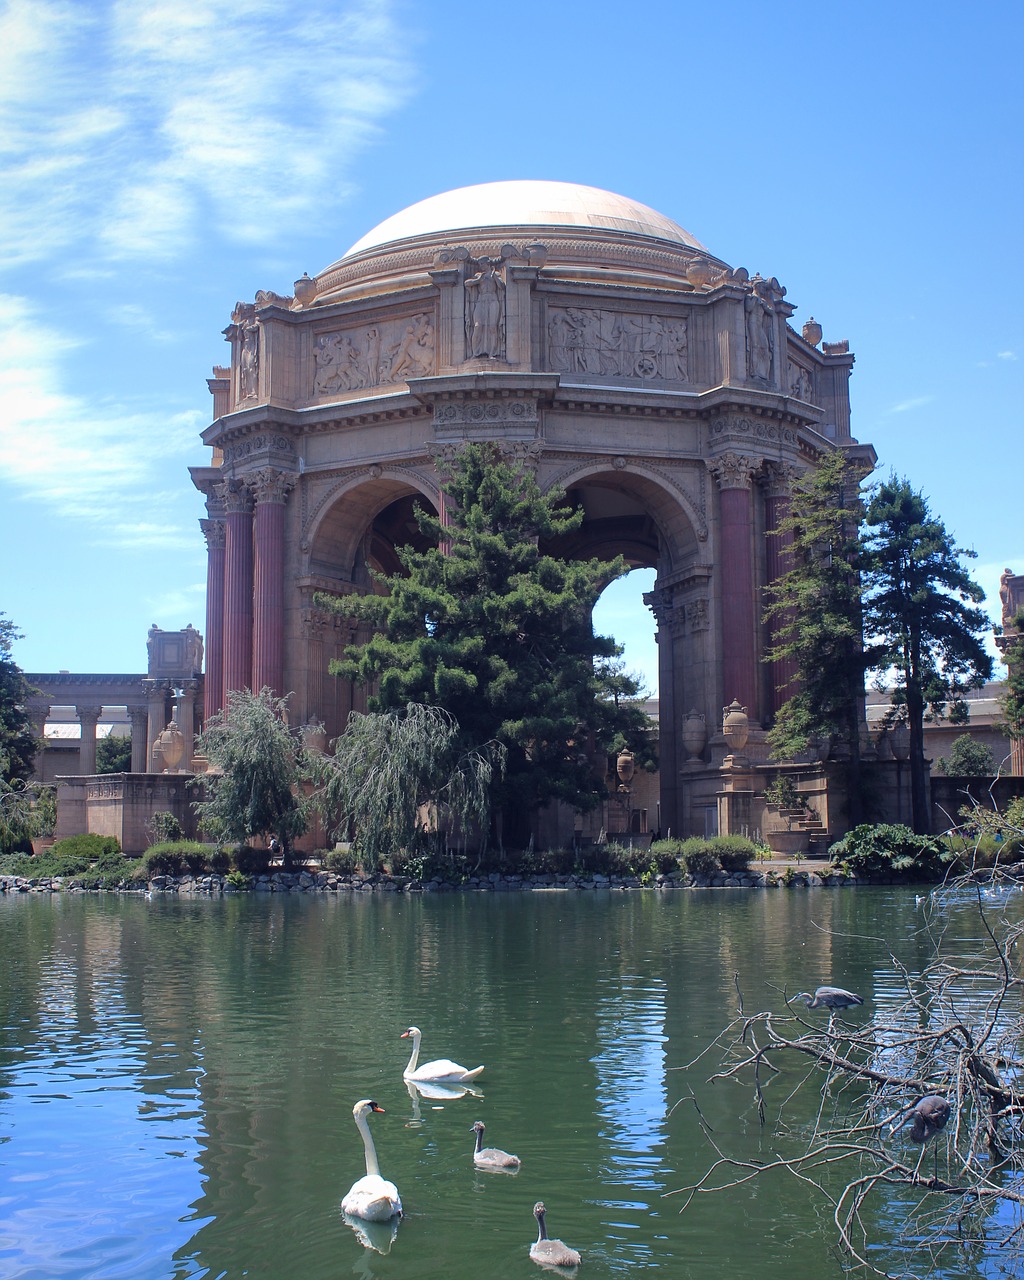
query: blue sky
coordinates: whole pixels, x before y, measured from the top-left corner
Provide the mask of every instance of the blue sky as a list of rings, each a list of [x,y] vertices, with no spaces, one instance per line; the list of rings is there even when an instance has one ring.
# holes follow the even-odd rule
[[[0,607],[25,633],[14,654],[24,670],[142,671],[148,625],[205,627],[205,548],[197,522],[204,512],[186,467],[208,461],[198,438],[212,411],[205,380],[228,353],[220,335],[235,303],[324,268],[377,222],[406,205],[453,187],[506,178],[554,178],[616,190],[666,213],[729,263],[781,279],[800,323],[813,313],[829,341],[848,337],[857,360],[851,387],[854,436],[876,445],[882,476],[894,469],[924,491],[959,542],[979,552],[973,567],[995,615],[997,578],[1004,564],[1024,573],[1022,172],[1021,6],[1016,3],[819,5],[653,0],[641,7],[572,0],[504,6],[448,0],[72,0],[5,0],[0,7],[0,531],[5,549]],[[627,585],[623,601],[604,606],[598,623],[627,641],[631,664],[650,670],[652,622]]]

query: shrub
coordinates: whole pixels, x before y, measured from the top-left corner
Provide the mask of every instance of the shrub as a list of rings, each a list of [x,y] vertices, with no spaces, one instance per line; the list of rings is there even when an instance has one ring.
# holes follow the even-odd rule
[[[772,782],[765,786],[763,795],[766,803],[770,806],[778,808],[796,808],[800,802],[799,796],[795,783],[789,775],[779,774]]]
[[[252,884],[251,878],[242,872],[236,869],[231,869],[226,876],[226,883],[240,890],[251,888]]]
[[[682,849],[682,860],[688,874],[692,876],[713,877],[723,870],[717,858],[711,850],[709,841],[699,837],[691,837],[683,842]]]
[[[967,871],[994,867],[997,863],[1001,866],[1016,864],[1024,860],[1024,838],[1018,837],[999,839],[995,833],[986,832],[974,835],[956,835],[944,837],[950,857],[954,859],[958,870]]]
[[[829,848],[830,859],[847,871],[865,875],[881,875],[907,880],[940,880],[950,857],[948,847],[937,838],[915,834],[909,827],[897,824],[861,824]]]
[[[147,828],[154,845],[183,840],[184,832],[176,816],[169,811],[159,811],[152,814],[147,824]]]
[[[235,869],[246,875],[258,875],[268,873],[270,865],[270,855],[269,850],[256,848],[249,846],[240,846],[232,853],[231,860]]]
[[[121,853],[120,842],[114,837],[87,833],[65,838],[52,845],[48,855],[55,857],[78,857],[86,859],[87,864],[93,862],[103,854],[111,852]]]
[[[230,856],[227,851],[221,848],[216,848],[209,854],[208,863],[211,872],[220,875],[224,875],[228,873],[230,869]]]
[[[708,851],[716,858],[724,871],[730,873],[747,870],[756,852],[756,847],[753,841],[746,837],[738,835],[722,835],[711,838],[707,843]]]
[[[961,777],[974,776],[991,777],[997,773],[992,751],[986,744],[977,741],[968,734],[963,734],[952,741],[948,758],[939,758],[935,766],[937,772],[950,777]]]
[[[333,873],[341,875],[349,875],[354,874],[358,866],[358,857],[351,848],[344,849],[336,847],[325,854],[322,861],[324,869]]]

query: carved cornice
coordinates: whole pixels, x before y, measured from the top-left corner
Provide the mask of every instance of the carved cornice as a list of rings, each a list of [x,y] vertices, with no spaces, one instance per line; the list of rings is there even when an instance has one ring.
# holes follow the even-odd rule
[[[224,462],[226,466],[244,461],[258,454],[278,453],[291,457],[295,457],[295,449],[290,437],[280,432],[267,431],[222,446]]]
[[[758,444],[789,445],[795,447],[799,446],[799,435],[793,428],[771,418],[752,414],[741,416],[724,416],[713,419],[709,426],[709,434],[712,441],[733,439],[749,443],[755,440]]]

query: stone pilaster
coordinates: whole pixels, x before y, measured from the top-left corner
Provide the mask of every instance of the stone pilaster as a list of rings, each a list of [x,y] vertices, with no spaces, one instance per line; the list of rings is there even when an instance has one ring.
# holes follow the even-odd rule
[[[250,486],[255,498],[255,521],[253,567],[253,664],[252,687],[254,691],[268,686],[278,698],[283,695],[284,603],[284,516],[287,497],[295,482],[295,476],[273,468],[264,468],[253,477]]]
[[[755,596],[753,549],[753,475],[760,465],[760,459],[726,452],[708,462],[708,466],[719,487],[720,531],[720,552],[719,573],[722,613],[722,693],[724,702],[738,701],[749,709],[752,722],[759,719],[757,644],[757,610]]]
[[[224,690],[225,700],[230,692],[252,687],[253,560],[252,499],[246,487],[236,483],[224,484],[221,490],[225,511],[226,541],[225,550],[224,625]]]
[[[145,773],[147,769],[148,747],[147,731],[148,721],[148,710],[146,706],[140,705],[128,707],[128,713],[131,726],[131,741],[132,745],[131,768],[131,773]]]
[[[767,463],[765,469],[765,487],[764,492],[766,549],[765,562],[765,580],[768,587],[774,586],[790,570],[793,536],[791,531],[779,531],[779,525],[788,516],[792,486],[796,473],[791,465],[780,463]],[[769,663],[768,711],[773,717],[784,702],[796,692],[796,667],[793,658],[780,658]],[[772,619],[768,640],[770,648],[778,643],[781,631],[791,622],[792,613],[788,610]]]
[[[79,767],[79,775],[94,775],[96,771],[96,728],[103,708],[99,706],[78,706],[76,709],[81,728]]]
[[[208,555],[207,578],[205,672],[205,712],[208,717],[220,711],[224,701],[224,622],[226,526],[223,519],[209,519],[199,521],[206,539]]]

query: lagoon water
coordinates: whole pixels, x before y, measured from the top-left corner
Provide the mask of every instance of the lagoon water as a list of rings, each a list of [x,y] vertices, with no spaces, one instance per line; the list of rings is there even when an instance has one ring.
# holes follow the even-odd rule
[[[542,1274],[529,1259],[535,1199],[547,1202],[549,1231],[582,1251],[587,1280],[651,1271],[672,1280],[757,1276],[759,1280],[812,1280],[840,1273],[827,1215],[797,1180],[778,1177],[682,1207],[676,1191],[699,1176],[713,1156],[701,1132],[691,1090],[719,1142],[764,1160],[787,1138],[758,1125],[748,1084],[706,1083],[716,1059],[685,1067],[735,1014],[737,980],[748,1010],[782,1006],[782,994],[831,981],[864,993],[867,1010],[895,997],[897,976],[889,948],[913,971],[930,956],[912,890],[892,889],[501,894],[174,897],[24,895],[0,899],[0,1274],[13,1280],[157,1280],[168,1277],[334,1280],[345,1276],[437,1280],[510,1280]],[[371,1117],[382,1173],[398,1183],[406,1211],[393,1243],[386,1232],[368,1249],[339,1212],[339,1200],[364,1167],[351,1109],[360,1097],[374,1097],[387,1113]],[[424,1030],[422,1060],[449,1056],[469,1067],[486,1064],[474,1097],[412,1098],[401,1078],[410,1043],[398,1036],[412,1022]],[[516,1176],[474,1171],[470,1126],[478,1118],[487,1124],[486,1140],[523,1158]],[[951,1258],[944,1277],[998,1275],[994,1261]],[[879,1230],[896,1240],[899,1209]]]

